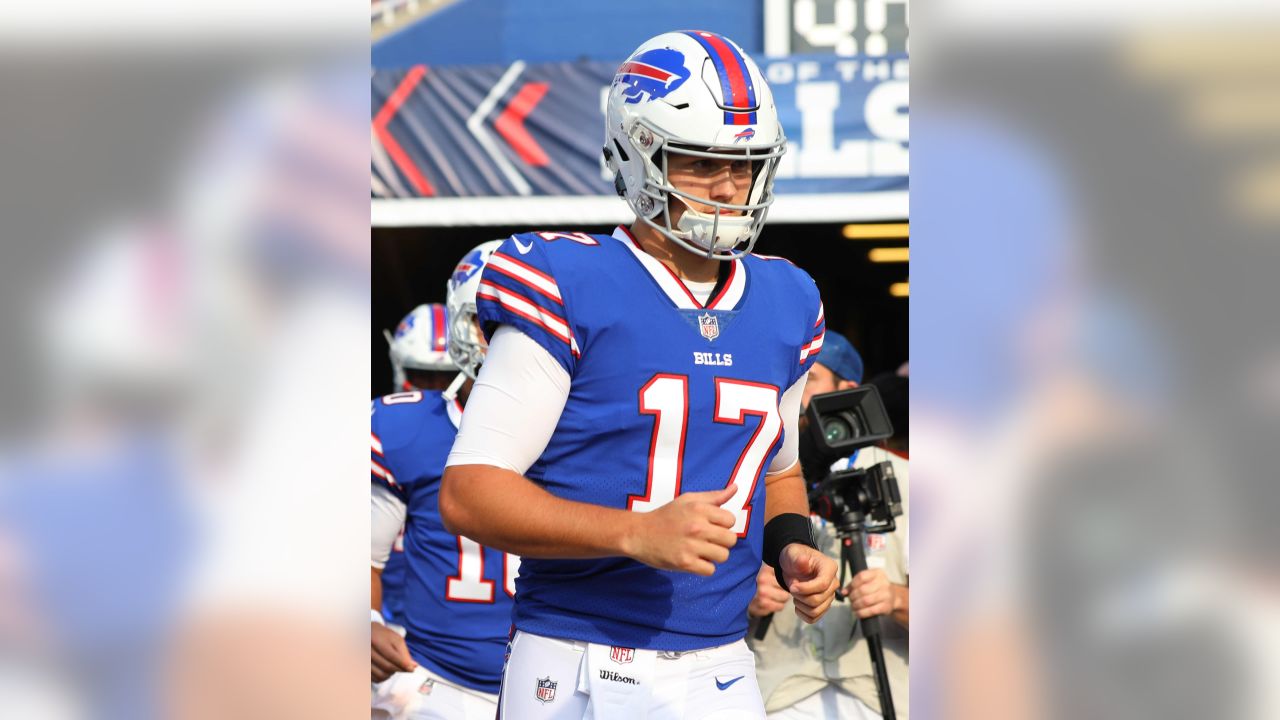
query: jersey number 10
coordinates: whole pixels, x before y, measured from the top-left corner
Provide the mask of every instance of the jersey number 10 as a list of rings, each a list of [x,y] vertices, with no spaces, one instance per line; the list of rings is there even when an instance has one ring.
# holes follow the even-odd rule
[[[781,436],[782,423],[778,407],[779,389],[772,385],[725,378],[715,378],[716,399],[713,422],[732,425],[745,425],[747,416],[757,416],[761,420],[738,458],[727,484],[736,484],[737,490],[731,499],[722,506],[734,514],[736,519],[733,529],[741,538],[746,535],[751,511],[750,500],[770,452]],[[653,376],[639,391],[639,412],[655,417],[649,453],[646,492],[644,496],[633,495],[628,498],[628,509],[645,513],[673,501],[681,493],[681,479],[686,439],[689,423],[688,376],[661,373]]]
[[[457,536],[459,560],[458,565],[458,574],[447,579],[446,600],[460,602],[493,603],[495,598],[495,581],[484,578],[485,548],[477,542],[463,536]],[[504,591],[511,597],[515,596],[515,579],[518,573],[520,558],[509,553],[503,553],[503,561]]]

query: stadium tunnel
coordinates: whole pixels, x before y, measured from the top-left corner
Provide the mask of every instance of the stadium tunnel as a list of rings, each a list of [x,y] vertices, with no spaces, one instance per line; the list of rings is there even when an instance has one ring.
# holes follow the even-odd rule
[[[908,358],[907,224],[769,224],[755,246],[755,253],[784,256],[812,275],[824,299],[828,327],[846,335],[863,356],[867,377],[894,370]],[[513,233],[539,229],[526,226],[472,227],[374,228],[372,234],[371,350],[372,354],[371,396],[375,397],[392,391],[391,372],[383,329],[393,329],[403,316],[420,303],[445,302],[445,284],[455,265],[469,249],[484,241],[506,237]],[[577,230],[609,234],[613,226],[573,226]]]

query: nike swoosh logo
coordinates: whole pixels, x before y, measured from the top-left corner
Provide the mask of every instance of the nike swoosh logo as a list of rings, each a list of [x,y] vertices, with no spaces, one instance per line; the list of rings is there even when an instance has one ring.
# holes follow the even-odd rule
[[[718,690],[723,691],[727,689],[735,683],[743,678],[745,676],[739,676],[723,682],[716,676],[715,681]]]
[[[518,239],[514,241],[518,251],[522,255],[527,254],[532,248],[532,243],[526,244],[522,244]]]

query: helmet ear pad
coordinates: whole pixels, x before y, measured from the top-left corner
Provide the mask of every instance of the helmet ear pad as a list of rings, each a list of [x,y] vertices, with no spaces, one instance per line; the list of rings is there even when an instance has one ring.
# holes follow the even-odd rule
[[[602,154],[607,168],[613,170],[614,174],[613,179],[613,185],[616,193],[619,197],[626,198],[626,183],[621,170],[618,168],[618,164],[614,159],[614,152],[606,145],[602,150]]]

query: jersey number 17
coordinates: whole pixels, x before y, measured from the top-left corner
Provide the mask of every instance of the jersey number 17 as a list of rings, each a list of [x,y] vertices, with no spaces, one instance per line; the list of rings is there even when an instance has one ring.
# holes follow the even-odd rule
[[[714,378],[716,398],[713,422],[732,425],[745,425],[747,416],[759,417],[759,423],[740,454],[726,486],[736,484],[737,490],[731,499],[722,506],[735,515],[733,530],[743,538],[749,526],[751,509],[750,500],[770,452],[781,436],[782,422],[778,407],[779,388],[772,385],[725,378]],[[650,511],[674,500],[681,492],[681,479],[685,445],[689,422],[688,375],[659,373],[653,376],[639,391],[639,412],[655,417],[649,452],[646,494],[628,496],[628,509],[640,512]]]

